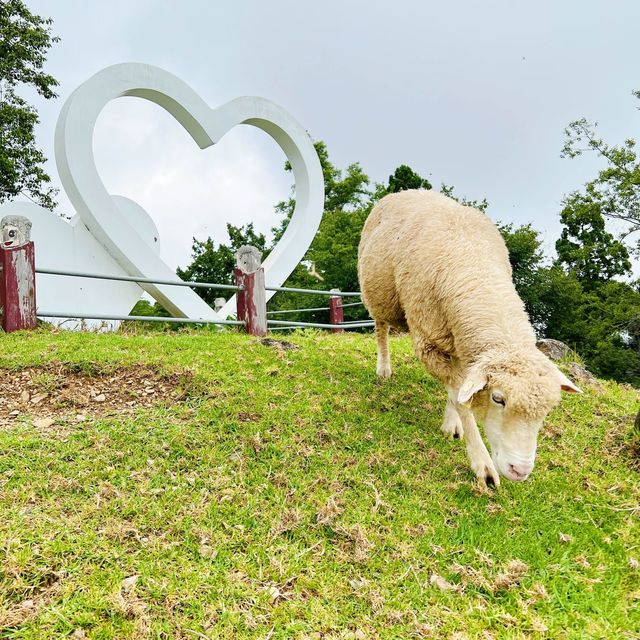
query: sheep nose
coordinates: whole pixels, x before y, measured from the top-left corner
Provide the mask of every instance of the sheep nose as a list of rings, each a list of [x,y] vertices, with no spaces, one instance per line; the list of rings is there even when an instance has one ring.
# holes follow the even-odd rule
[[[526,480],[526,479],[530,474],[533,469],[533,464],[522,464],[518,465],[508,464],[508,470],[510,479],[520,481]]]

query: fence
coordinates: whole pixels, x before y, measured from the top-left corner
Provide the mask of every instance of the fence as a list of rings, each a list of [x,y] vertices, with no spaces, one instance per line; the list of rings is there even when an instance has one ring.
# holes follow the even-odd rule
[[[133,276],[122,276],[48,269],[36,267],[34,242],[19,247],[0,247],[0,304],[2,308],[2,327],[5,332],[36,328],[38,317],[53,318],[71,318],[79,320],[136,321],[189,324],[242,326],[249,335],[266,336],[268,330],[311,328],[329,329],[335,332],[341,332],[347,329],[369,328],[375,326],[372,320],[344,321],[343,309],[363,305],[360,301],[343,304],[342,297],[361,297],[360,292],[341,292],[335,289],[323,290],[265,286],[264,270],[261,264],[261,255],[255,247],[241,247],[236,254],[235,285],[201,282],[187,282],[180,280],[164,280]],[[66,277],[77,277],[103,280],[166,285],[235,291],[237,320],[172,317],[120,315],[94,315],[62,310],[41,310],[36,307],[35,273]],[[325,295],[329,297],[328,307],[266,311],[266,295],[267,291]],[[329,323],[305,322],[272,319],[271,316],[327,310],[329,318]]]

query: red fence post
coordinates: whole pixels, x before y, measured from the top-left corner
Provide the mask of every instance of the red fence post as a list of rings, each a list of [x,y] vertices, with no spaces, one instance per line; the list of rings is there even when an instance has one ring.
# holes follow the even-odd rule
[[[37,328],[35,274],[35,252],[34,243],[29,240],[31,223],[28,219],[21,216],[5,216],[0,223],[2,231],[2,242],[0,246],[0,305],[2,309],[2,328],[6,333],[24,329],[32,329]]]
[[[338,295],[332,295],[329,301],[329,315],[331,324],[338,325],[343,323],[343,317],[342,298]],[[344,328],[338,327],[331,330],[334,332],[344,332]],[[332,293],[339,294],[339,289],[331,289]]]
[[[236,252],[236,267],[234,271],[236,285],[243,288],[236,293],[237,307],[237,318],[244,321],[245,332],[257,336],[267,336],[266,295],[264,270],[261,265],[261,255],[257,248],[250,246],[243,246]]]

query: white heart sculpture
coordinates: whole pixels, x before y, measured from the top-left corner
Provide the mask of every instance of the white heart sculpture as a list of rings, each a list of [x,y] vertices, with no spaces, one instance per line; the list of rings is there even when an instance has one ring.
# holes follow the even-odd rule
[[[283,150],[292,167],[295,180],[296,206],[286,231],[264,263],[266,286],[280,286],[303,257],[316,233],[323,213],[324,189],[322,170],[313,144],[305,130],[282,108],[262,98],[243,96],[212,110],[187,84],[168,72],[149,65],[128,63],[107,67],[85,82],[68,98],[59,116],[55,138],[56,160],[61,182],[81,221],[118,269],[104,272],[164,280],[178,279],[173,270],[161,260],[157,252],[157,230],[143,209],[131,201],[108,194],[97,172],[93,153],[92,138],[98,116],[109,101],[122,96],[133,96],[150,100],[167,110],[188,132],[202,150],[214,144],[228,131],[240,123],[256,126],[270,135]],[[188,287],[142,284],[143,289],[176,316],[211,320],[227,317],[235,312],[235,295],[217,314]],[[60,255],[55,248],[55,237],[44,237],[43,213],[54,219],[52,213],[33,205],[25,211],[25,205],[11,204],[0,207],[2,214],[17,213],[31,217],[33,224],[32,235],[36,243],[36,259],[43,268],[68,269],[69,255]],[[62,306],[72,314],[87,306],[78,297],[71,278],[58,277],[56,281],[56,300],[62,300],[52,312]],[[43,291],[52,282],[48,279],[38,283],[38,308],[44,308]],[[82,265],[75,259],[76,269],[99,272],[97,264]],[[139,286],[126,283],[108,283],[114,290]],[[46,225],[52,234],[63,221],[56,219],[56,223]],[[127,314],[129,309],[110,309],[109,314]],[[86,245],[87,239],[81,237],[74,242]],[[78,228],[78,219],[73,219],[71,224]],[[268,299],[274,292],[267,292]]]

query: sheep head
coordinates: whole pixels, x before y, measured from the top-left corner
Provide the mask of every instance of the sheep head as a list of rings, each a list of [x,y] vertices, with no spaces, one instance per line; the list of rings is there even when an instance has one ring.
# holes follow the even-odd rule
[[[484,424],[485,432],[490,446],[492,459],[497,470],[503,476],[512,480],[525,480],[533,470],[536,452],[538,434],[548,413],[559,403],[562,390],[581,393],[580,389],[569,380],[550,360],[536,349],[524,349],[513,346],[487,351],[468,369],[458,392],[458,402],[471,408],[476,419]]]

